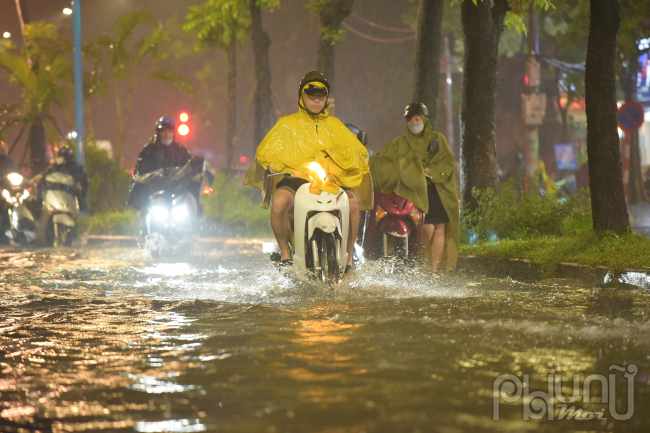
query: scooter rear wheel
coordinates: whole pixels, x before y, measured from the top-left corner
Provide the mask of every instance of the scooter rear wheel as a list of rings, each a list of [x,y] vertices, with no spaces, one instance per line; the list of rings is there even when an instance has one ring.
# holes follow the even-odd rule
[[[319,246],[319,256],[321,271],[321,278],[323,282],[337,283],[339,279],[340,271],[337,256],[337,241],[335,235],[332,233],[323,233],[320,239]]]

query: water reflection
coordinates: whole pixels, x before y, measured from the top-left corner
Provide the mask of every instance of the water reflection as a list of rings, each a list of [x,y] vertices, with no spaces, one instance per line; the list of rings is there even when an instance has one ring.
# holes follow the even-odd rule
[[[176,265],[147,263],[122,251],[112,257],[107,251],[50,256],[42,252],[3,257],[39,264],[16,273],[7,265],[0,287],[0,431],[144,431],[321,432],[402,431],[650,431],[650,417],[643,408],[650,404],[650,296],[646,291],[597,289],[568,279],[526,284],[511,280],[467,279],[456,276],[433,282],[416,270],[405,269],[403,274],[391,277],[374,265],[359,269],[354,277],[336,289],[296,281],[274,272],[265,256],[201,258]],[[499,374],[531,375],[533,389],[541,389],[547,374],[582,375],[607,372],[610,365],[637,364],[635,416],[625,424],[609,420],[604,424],[574,421],[523,423],[521,404],[504,405],[499,423],[492,421],[492,384]],[[561,383],[562,395],[571,395],[570,382]]]

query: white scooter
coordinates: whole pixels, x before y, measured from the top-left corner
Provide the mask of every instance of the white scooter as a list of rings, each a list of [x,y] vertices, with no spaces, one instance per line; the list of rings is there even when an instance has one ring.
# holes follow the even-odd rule
[[[324,192],[317,194],[310,193],[309,182],[300,186],[296,192],[294,204],[293,225],[293,262],[295,268],[313,272],[320,279],[325,282],[337,283],[344,272],[348,259],[347,246],[349,219],[349,198],[342,188],[335,194]],[[310,168],[325,177],[324,170],[315,162],[310,164]]]
[[[76,196],[73,192],[77,189],[72,175],[61,172],[54,172],[47,175],[45,179],[46,183],[53,186],[45,190],[43,198],[43,212],[47,212],[49,218],[43,223],[47,224],[46,229],[46,238],[48,244],[52,243],[54,247],[70,246],[76,234],[76,218],[79,212],[79,204]]]

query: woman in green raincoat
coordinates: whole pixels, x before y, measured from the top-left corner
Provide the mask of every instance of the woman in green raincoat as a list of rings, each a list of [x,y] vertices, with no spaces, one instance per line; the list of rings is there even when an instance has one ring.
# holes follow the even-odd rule
[[[427,107],[421,103],[413,103],[406,107],[404,115],[407,122],[407,133],[390,142],[379,152],[370,159],[370,169],[375,190],[387,194],[394,193],[410,201],[425,213],[422,245],[431,248],[432,269],[435,273],[440,269],[453,270],[458,262],[459,240],[459,220],[458,197],[454,172],[454,158],[445,138],[441,133],[433,131],[429,120]]]

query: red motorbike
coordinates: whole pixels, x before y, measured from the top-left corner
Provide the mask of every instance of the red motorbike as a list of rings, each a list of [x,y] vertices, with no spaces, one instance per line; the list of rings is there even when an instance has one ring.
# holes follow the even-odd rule
[[[375,208],[367,213],[364,224],[362,245],[366,256],[375,260],[392,256],[407,260],[413,259],[421,247],[421,237],[424,220],[424,213],[410,202],[394,193],[385,194],[375,191],[374,196]]]

